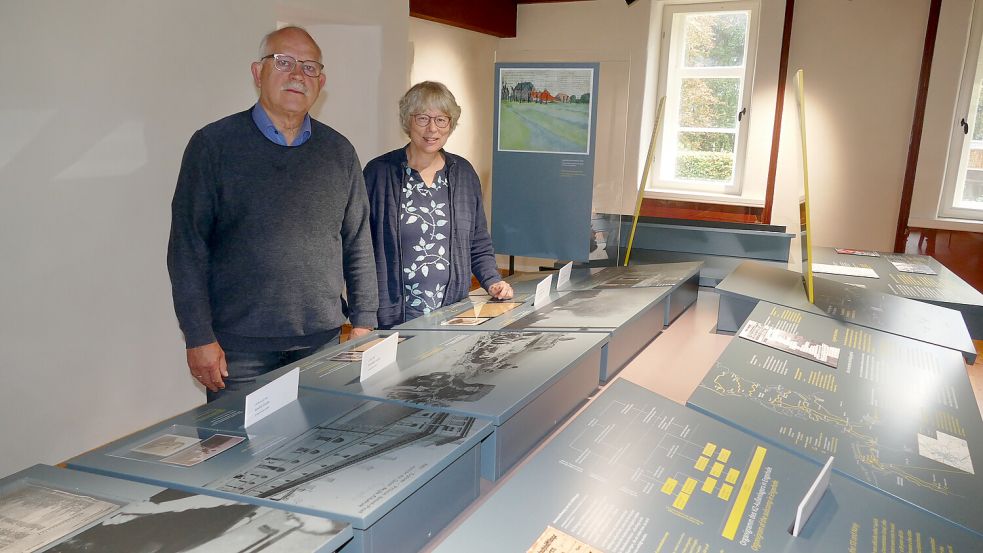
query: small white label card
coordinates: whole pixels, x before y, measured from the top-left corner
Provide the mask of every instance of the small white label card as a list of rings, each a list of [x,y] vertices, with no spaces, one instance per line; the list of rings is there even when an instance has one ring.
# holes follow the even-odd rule
[[[364,381],[396,361],[397,347],[399,340],[399,334],[396,332],[363,352],[362,356],[360,378],[360,382]]]
[[[245,424],[247,428],[298,398],[299,368],[294,369],[252,393],[247,395],[245,401]]]
[[[866,267],[839,265],[812,263],[812,269],[813,273],[830,274],[849,276],[854,276],[868,278],[879,278],[878,274],[872,268]]]
[[[556,286],[557,290],[569,283],[571,276],[573,262],[571,261],[560,269],[557,276],[557,281]]]
[[[831,469],[834,457],[829,458],[810,488],[799,504],[797,508],[796,514],[792,529],[792,535],[796,537],[801,533],[802,529],[814,511],[820,500],[823,496],[829,484]]]
[[[544,279],[537,285],[533,305],[535,307],[540,307],[548,303],[549,303],[550,290],[552,282],[553,276],[551,273],[549,276]]]

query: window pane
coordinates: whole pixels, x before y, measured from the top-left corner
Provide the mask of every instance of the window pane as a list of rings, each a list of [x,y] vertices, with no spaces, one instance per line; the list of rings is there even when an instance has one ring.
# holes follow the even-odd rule
[[[975,139],[970,142],[969,156],[961,198],[957,198],[956,201],[969,202],[980,202],[979,209],[983,209],[983,142]],[[974,136],[983,126],[979,124],[980,119],[977,115],[977,123],[974,132]],[[963,205],[963,207],[973,208],[972,204],[968,206]]]
[[[739,78],[687,78],[681,80],[679,127],[714,128],[736,128],[737,124],[736,118],[741,81]]]
[[[975,108],[976,116],[973,122],[972,137],[969,147],[969,154],[965,179],[961,196],[956,198],[956,202],[971,202],[969,206],[963,203],[960,207],[983,209],[983,99],[983,95],[976,93],[977,104]],[[982,76],[977,75],[977,88]],[[980,203],[976,207],[972,203]]]
[[[712,132],[679,132],[679,138],[678,147],[680,151],[699,152],[734,152],[736,135],[734,133]]]
[[[726,182],[731,181],[733,176],[734,154],[726,152],[686,152],[680,151],[677,156],[675,178],[679,179]]]
[[[729,67],[744,65],[744,52],[748,26],[748,13],[732,13],[730,14],[714,14],[688,15],[686,19],[685,36],[685,67]]]
[[[974,66],[964,68],[963,78],[967,80],[972,79],[972,88],[968,90],[964,89],[960,91],[961,96],[958,110],[965,114],[965,118],[957,115],[953,131],[954,139],[950,146],[950,168],[946,170],[945,180],[942,192],[944,202],[940,207],[940,215],[944,217],[954,217],[972,219],[983,219],[983,95],[980,90],[983,85],[983,45],[977,44],[974,48],[979,48],[975,62],[967,61]],[[976,20],[974,24],[974,35],[981,20]],[[971,59],[974,52],[968,52],[967,57]]]
[[[708,132],[679,132],[678,137],[678,149],[675,179],[691,179],[707,181],[730,182],[733,176],[734,153],[736,137],[736,133]]]
[[[970,168],[967,172],[963,191],[962,202],[972,202],[980,205],[974,208],[983,209],[983,169],[978,169]],[[970,205],[965,207],[973,208],[974,206]]]

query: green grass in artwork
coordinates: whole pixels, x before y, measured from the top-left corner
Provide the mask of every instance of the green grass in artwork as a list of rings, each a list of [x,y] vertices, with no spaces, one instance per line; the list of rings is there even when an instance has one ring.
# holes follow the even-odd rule
[[[589,117],[588,104],[569,104],[563,103],[545,104],[504,102],[500,108],[500,148],[509,150],[532,151],[567,151],[586,152],[589,138],[588,127]]]
[[[500,115],[500,144],[498,148],[508,150],[528,150],[530,141],[530,133],[528,128],[517,115],[513,109],[513,103],[509,102],[505,102],[501,104]]]

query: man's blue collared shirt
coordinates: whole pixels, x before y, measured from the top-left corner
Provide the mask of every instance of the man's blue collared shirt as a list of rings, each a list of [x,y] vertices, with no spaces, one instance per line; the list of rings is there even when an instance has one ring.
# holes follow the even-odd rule
[[[309,114],[306,114],[298,135],[293,144],[287,144],[284,136],[276,128],[263,107],[258,103],[252,108],[252,115],[253,121],[266,138],[275,143],[284,146],[296,147],[305,143],[311,137],[311,120]]]

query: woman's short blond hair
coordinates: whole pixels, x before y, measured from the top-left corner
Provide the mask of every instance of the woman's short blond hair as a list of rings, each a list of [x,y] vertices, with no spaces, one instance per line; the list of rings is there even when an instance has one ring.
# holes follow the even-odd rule
[[[461,108],[457,103],[455,97],[443,83],[432,81],[423,81],[412,86],[399,101],[399,115],[403,131],[409,135],[412,116],[431,109],[445,113],[451,118],[450,131],[455,129],[461,113]]]

